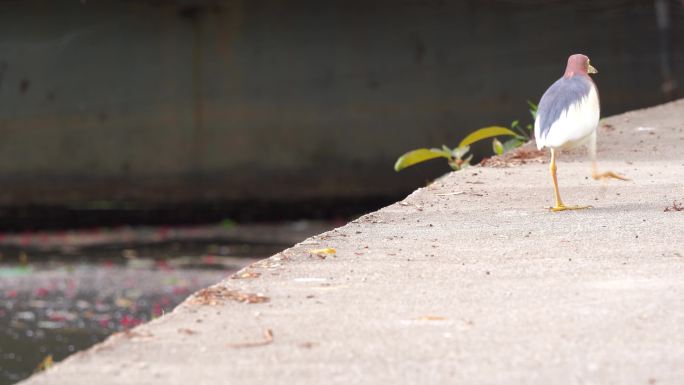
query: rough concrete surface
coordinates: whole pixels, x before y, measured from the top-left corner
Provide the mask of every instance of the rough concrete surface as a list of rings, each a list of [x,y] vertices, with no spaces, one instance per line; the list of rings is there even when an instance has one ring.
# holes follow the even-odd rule
[[[518,159],[450,174],[409,195],[406,199],[332,231],[311,238],[268,259],[253,264],[234,277],[195,295],[168,315],[109,340],[27,380],[26,384],[401,384],[683,384],[684,378],[684,211],[664,210],[676,200],[684,202],[684,100],[605,119],[599,135],[600,167],[627,175],[632,181],[597,182],[588,177],[591,163],[580,153],[561,156],[558,168],[562,195],[567,204],[593,204],[594,209],[553,213],[545,208],[553,203],[547,163],[528,150],[524,164]],[[336,256],[311,254],[310,249],[336,248]]]

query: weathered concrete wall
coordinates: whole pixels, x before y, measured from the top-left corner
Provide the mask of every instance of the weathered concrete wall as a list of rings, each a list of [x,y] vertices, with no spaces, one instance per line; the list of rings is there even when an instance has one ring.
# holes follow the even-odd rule
[[[671,30],[662,35],[658,29],[653,2],[611,1],[548,5],[544,2],[483,1],[237,1],[215,2],[167,1],[0,1],[0,183],[0,203],[61,203],[78,200],[121,199],[172,201],[255,198],[268,199],[319,196],[389,195],[404,192],[446,169],[444,165],[396,174],[390,169],[397,156],[411,148],[457,142],[463,133],[481,126],[527,117],[525,99],[537,100],[547,85],[561,74],[568,53],[586,52],[601,72],[597,79],[607,114],[664,101],[660,53],[669,53],[675,79],[684,79],[684,39],[661,49],[661,37],[684,35],[683,11],[678,3],[670,3]]]

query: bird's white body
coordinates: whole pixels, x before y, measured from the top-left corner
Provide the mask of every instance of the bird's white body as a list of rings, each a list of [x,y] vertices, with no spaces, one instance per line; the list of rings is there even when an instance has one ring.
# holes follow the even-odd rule
[[[535,120],[535,136],[538,150],[547,147],[555,149],[570,148],[587,143],[590,139],[595,138],[595,131],[599,121],[600,115],[600,104],[597,90],[592,81],[590,89],[586,96],[571,104],[563,110],[557,120],[551,124],[545,137],[542,137],[540,126],[541,116],[539,111]]]

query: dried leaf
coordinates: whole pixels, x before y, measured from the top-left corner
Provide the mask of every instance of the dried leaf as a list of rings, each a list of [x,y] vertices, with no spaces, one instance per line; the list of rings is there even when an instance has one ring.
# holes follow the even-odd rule
[[[519,147],[510,151],[506,151],[503,155],[485,159],[479,164],[484,167],[506,167],[522,165],[528,162],[533,162],[542,163],[546,161],[546,151],[538,150],[530,145],[524,145],[526,146]]]
[[[242,272],[239,272],[231,276],[231,279],[251,279],[259,277],[261,274],[260,272],[246,271]]]
[[[54,363],[52,355],[47,355],[39,364],[34,371],[34,373],[35,373],[47,370],[51,368],[54,364]]]
[[[323,248],[321,249],[314,249],[307,251],[312,255],[313,255],[317,256],[322,259],[324,259],[329,255],[335,255],[336,253],[336,249],[332,248]]]
[[[117,334],[117,335],[131,339],[136,338],[144,339],[148,339],[154,337],[154,336],[151,332],[138,330],[139,328],[134,331],[134,330],[127,329],[122,332],[118,333]]]
[[[212,306],[220,304],[227,300],[252,304],[268,302],[271,299],[261,294],[246,293],[236,290],[232,290],[219,286],[217,287],[211,287],[197,292],[190,300],[191,303],[202,305],[210,305]]]

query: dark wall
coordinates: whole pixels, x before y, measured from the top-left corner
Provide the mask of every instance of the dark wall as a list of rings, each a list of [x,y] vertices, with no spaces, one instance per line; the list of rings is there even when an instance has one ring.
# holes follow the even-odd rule
[[[467,132],[483,126],[528,118],[526,100],[537,101],[547,86],[562,74],[568,54],[579,52],[589,55],[600,73],[595,78],[600,90],[604,116],[660,103],[678,96],[675,82],[684,80],[684,5],[678,1],[483,1],[409,0],[375,1],[120,1],[25,0],[0,2],[0,184],[0,205],[53,204],[107,200],[162,203],[258,200],[262,201],[402,195],[448,169],[444,163],[395,173],[391,168],[397,156],[412,148],[456,143]],[[656,9],[661,8],[660,28]]]

